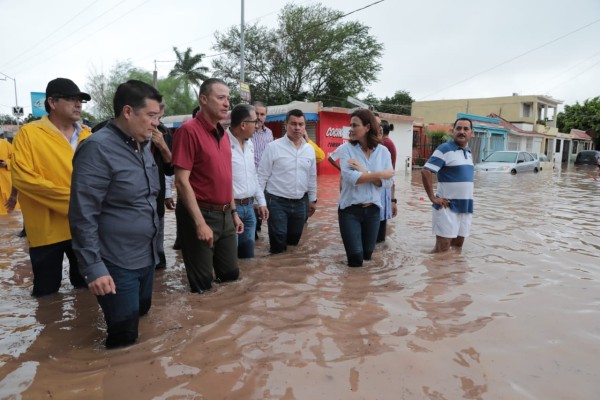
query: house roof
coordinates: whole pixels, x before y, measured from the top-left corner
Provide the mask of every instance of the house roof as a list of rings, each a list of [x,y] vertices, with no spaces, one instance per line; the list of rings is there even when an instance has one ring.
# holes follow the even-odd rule
[[[571,129],[570,133],[576,137],[577,139],[588,140],[592,140],[592,138],[584,131],[576,129]]]
[[[488,115],[488,117],[492,118],[496,118],[500,120],[500,125],[501,125],[509,130],[517,133],[521,133],[523,134],[540,136],[540,133],[533,131],[525,130],[514,125],[510,122],[506,120],[502,117],[494,113]]]

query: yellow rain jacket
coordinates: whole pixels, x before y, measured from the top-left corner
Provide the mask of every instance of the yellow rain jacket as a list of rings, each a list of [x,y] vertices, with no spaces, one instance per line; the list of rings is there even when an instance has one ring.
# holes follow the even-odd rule
[[[12,180],[19,193],[19,199],[30,248],[52,244],[71,239],[68,218],[72,169],[73,149],[62,133],[55,127],[46,115],[40,120],[29,123],[23,126],[13,140],[12,173]],[[78,144],[92,133],[86,126],[79,134]]]
[[[325,154],[323,150],[314,142],[312,140],[308,139],[308,144],[312,146],[315,152],[316,163],[318,164],[319,163],[325,159]]]
[[[7,164],[6,167],[0,167],[0,215],[7,214],[7,210],[5,204],[8,199],[10,195],[12,186],[11,179],[11,164],[12,146],[8,141],[4,139],[0,139],[0,160],[4,160]]]

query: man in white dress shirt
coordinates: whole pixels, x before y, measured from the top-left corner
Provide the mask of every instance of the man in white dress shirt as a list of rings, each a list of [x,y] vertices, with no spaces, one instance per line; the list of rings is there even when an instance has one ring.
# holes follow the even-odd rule
[[[232,150],[233,189],[237,212],[244,225],[244,231],[238,235],[238,258],[254,258],[254,252],[256,218],[254,210],[255,202],[258,206],[258,213],[261,219],[267,220],[269,213],[267,208],[263,191],[259,187],[254,159],[254,151],[253,142],[249,139],[253,136],[258,119],[254,107],[247,104],[239,104],[232,109],[231,116],[231,124],[227,132],[230,139]]]
[[[270,252],[274,254],[286,251],[288,245],[297,245],[301,237],[306,218],[312,216],[316,210],[317,194],[316,166],[315,151],[303,138],[303,134],[306,128],[306,118],[301,110],[295,109],[288,112],[286,116],[286,135],[274,141],[268,145],[261,159],[258,170],[258,177],[260,188],[265,190],[265,194],[269,215],[268,226],[269,232]],[[309,201],[309,207],[305,206]]]
[[[257,122],[254,134],[251,140],[254,147],[254,159],[256,168],[258,171],[259,164],[265,149],[266,149],[267,145],[273,141],[273,132],[265,124],[267,113],[267,108],[265,104],[259,101],[255,101],[253,104],[257,118]],[[255,239],[258,239],[258,233],[261,229],[262,221],[257,209],[255,207],[255,213],[257,218]]]

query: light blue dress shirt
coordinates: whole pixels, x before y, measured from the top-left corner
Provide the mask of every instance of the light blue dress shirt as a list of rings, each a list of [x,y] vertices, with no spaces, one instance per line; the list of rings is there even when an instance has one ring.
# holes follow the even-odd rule
[[[359,161],[368,172],[375,172],[390,169],[392,169],[391,156],[387,148],[382,145],[377,145],[368,160],[361,148],[360,144],[353,145],[349,141],[338,148],[339,160],[341,169],[342,183],[342,188],[339,203],[339,207],[343,209],[355,204],[363,204],[372,203],[381,208],[381,193],[382,188],[390,188],[393,183],[393,179],[381,179],[382,186],[380,187],[371,182],[359,184],[357,182],[362,173],[350,167],[348,160],[353,159]]]

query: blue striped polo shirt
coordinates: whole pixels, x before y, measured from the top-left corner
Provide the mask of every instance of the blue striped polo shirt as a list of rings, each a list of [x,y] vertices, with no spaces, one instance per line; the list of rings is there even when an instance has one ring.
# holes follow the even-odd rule
[[[450,209],[455,212],[460,213],[473,213],[474,171],[474,166],[472,158],[471,151],[468,147],[464,149],[460,147],[453,141],[448,141],[437,148],[425,164],[424,168],[436,174],[438,181],[436,197],[445,198],[450,199]],[[434,204],[435,209],[440,207]]]

